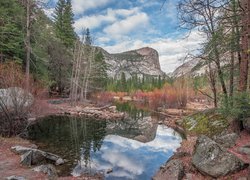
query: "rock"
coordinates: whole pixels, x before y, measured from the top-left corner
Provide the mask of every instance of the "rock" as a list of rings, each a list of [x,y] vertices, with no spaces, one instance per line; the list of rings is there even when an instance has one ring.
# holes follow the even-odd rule
[[[12,175],[14,176],[10,176],[5,179],[7,180],[26,180],[26,178],[19,176],[18,176]]]
[[[25,153],[26,154],[21,155],[21,159],[20,163],[25,166],[29,166],[29,168],[32,164],[32,151],[29,151]]]
[[[232,134],[228,134],[220,136],[216,136],[213,138],[215,142],[216,141],[219,144],[226,148],[229,148],[235,146],[236,142],[236,141],[238,138],[239,137],[238,134],[234,133],[230,133]]]
[[[238,151],[243,154],[246,154],[250,156],[250,144],[248,145],[246,145],[242,147],[240,147]]]
[[[63,159],[62,158],[58,158],[60,159],[57,159],[55,164],[57,165],[61,165],[65,163]]]
[[[148,47],[146,47],[139,49],[115,54],[111,54],[104,50],[100,48],[99,49],[102,53],[107,64],[110,67],[107,73],[109,77],[120,77],[122,72],[124,73],[126,78],[128,78],[132,76],[132,74],[137,74],[142,76],[142,74],[148,75],[159,76],[163,76],[166,74],[162,71],[161,70],[159,60],[159,56],[157,51],[153,49]],[[115,99],[120,99],[119,97],[115,97]]]
[[[39,172],[43,172],[43,173],[48,175],[49,179],[57,179],[57,175],[58,177],[56,169],[53,165],[49,164],[47,165],[43,165],[33,168],[33,171]]]
[[[221,146],[214,141],[207,137],[208,136],[201,135],[197,140],[195,147],[194,153],[192,159],[192,164],[202,173],[213,177],[216,178],[238,171],[247,167],[248,165],[234,155],[226,151],[226,149]]]
[[[32,150],[33,149],[21,146],[13,146],[12,148],[11,146],[11,151],[17,154],[23,155],[24,154],[27,152]]]
[[[1,101],[0,103],[4,105],[2,106],[6,108],[9,110],[14,109],[23,110],[23,108],[27,108],[31,106],[33,104],[34,98],[32,94],[28,92],[21,88],[17,87],[9,87],[11,88],[4,89],[0,89],[0,97]],[[0,110],[1,113],[3,111],[1,107]]]
[[[36,149],[19,146],[10,147],[12,148],[10,149],[15,153],[23,155],[21,157],[21,164],[28,166],[40,164],[43,162],[45,162],[48,160],[53,161],[56,165],[60,165],[64,163],[65,162],[60,156],[50,153]]]
[[[177,180],[181,180],[183,178],[184,174],[184,168],[183,164],[180,160],[176,159],[174,159],[167,162],[164,168],[160,169],[153,178],[153,180],[161,180],[166,179]]]
[[[247,119],[243,120],[243,125],[244,129],[246,129],[250,134],[250,118],[245,118]]]
[[[113,172],[113,169],[107,169],[106,173],[109,174]]]

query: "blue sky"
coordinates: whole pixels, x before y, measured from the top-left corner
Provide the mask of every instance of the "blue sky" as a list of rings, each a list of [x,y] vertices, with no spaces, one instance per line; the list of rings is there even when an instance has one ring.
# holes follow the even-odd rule
[[[188,33],[178,27],[176,4],[180,0],[166,0],[165,5],[163,0],[72,0],[73,11],[75,15],[75,22],[74,27],[79,36],[84,28],[89,28],[93,38],[94,38],[94,44],[103,48],[111,53],[117,53],[144,47],[152,47],[158,51],[162,70],[167,73],[171,72],[182,63],[182,60],[188,52],[191,52],[198,48],[203,39],[201,35],[196,31],[192,31],[186,39]],[[49,15],[54,12],[52,11],[57,0],[47,0],[51,7],[44,11]]]

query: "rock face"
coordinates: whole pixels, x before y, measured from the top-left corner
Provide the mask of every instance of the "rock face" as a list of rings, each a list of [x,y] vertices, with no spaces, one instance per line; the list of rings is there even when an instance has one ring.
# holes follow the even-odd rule
[[[238,158],[232,154],[228,152],[221,146],[214,141],[207,137],[203,135],[197,139],[197,140],[193,157],[192,158],[192,163],[200,172],[213,177],[216,178],[232,173],[239,170],[243,169],[249,165],[247,164],[246,164]]]
[[[130,51],[114,54],[110,54],[106,51],[100,48],[99,48],[104,56],[105,60],[105,61],[109,66],[108,75],[111,77],[119,78],[120,77],[122,72],[124,72],[127,78],[134,74],[144,75],[159,76],[163,76],[166,74],[162,71],[161,70],[159,60],[159,56],[157,51],[151,48],[147,47],[139,49],[136,50]]]
[[[166,163],[166,165],[160,169],[157,173],[153,178],[153,180],[163,180],[167,179],[176,180],[181,180],[183,178],[184,174],[184,167],[181,161],[182,160],[174,159]]]
[[[21,88],[17,87],[13,87],[5,89],[0,89],[0,104],[1,102],[2,106],[0,106],[0,112],[3,111],[1,107],[8,108],[6,109],[11,110],[13,109],[22,112],[23,108],[27,108],[31,106],[34,100],[33,95]]]

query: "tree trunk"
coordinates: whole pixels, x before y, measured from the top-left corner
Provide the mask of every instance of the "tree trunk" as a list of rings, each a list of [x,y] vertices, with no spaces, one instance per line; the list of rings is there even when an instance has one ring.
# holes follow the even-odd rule
[[[32,0],[27,0],[26,3],[26,38],[25,42],[26,48],[26,65],[25,69],[26,81],[26,88],[29,89],[30,70],[30,60],[31,50],[30,35],[31,35],[30,22],[31,7],[31,3],[30,1]]]
[[[247,90],[248,73],[249,59],[249,55],[248,51],[249,47],[249,30],[250,17],[249,19],[250,13],[249,14],[250,8],[250,4],[249,0],[242,0],[241,3],[242,8],[243,6],[244,11],[242,17],[242,23],[243,27],[241,36],[242,46],[242,58],[240,64],[240,68],[239,87],[239,91],[244,92]]]

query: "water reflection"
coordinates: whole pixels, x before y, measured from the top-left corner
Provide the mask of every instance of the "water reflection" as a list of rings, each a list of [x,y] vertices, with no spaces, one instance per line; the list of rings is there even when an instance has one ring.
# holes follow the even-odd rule
[[[130,106],[118,106],[118,110],[128,113],[127,118],[122,121],[100,121],[92,119],[88,119],[73,117],[48,117],[29,128],[29,138],[35,141],[35,143],[42,149],[59,155],[70,161],[68,163],[60,167],[61,172],[59,174],[63,176],[71,174],[78,176],[85,173],[95,174],[96,172],[100,172],[104,173],[106,179],[150,179],[159,168],[173,153],[179,146],[182,138],[173,130],[164,126],[158,126],[158,117]],[[107,169],[112,169],[112,173],[106,174]]]
[[[81,162],[76,166],[72,173],[74,176],[78,176],[86,172],[90,173],[98,171],[99,172],[104,172],[112,168],[113,172],[106,175],[106,179],[150,179],[157,170],[173,153],[180,145],[181,140],[180,136],[173,136],[175,132],[171,129],[167,128],[163,126],[158,126],[156,136],[154,140],[148,143],[144,143],[119,136],[115,135],[109,135],[104,138],[103,144],[100,150],[96,153],[91,153],[91,167],[86,168],[85,164]],[[87,171],[92,170],[89,172]]]

